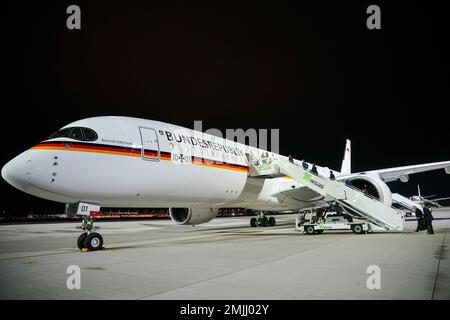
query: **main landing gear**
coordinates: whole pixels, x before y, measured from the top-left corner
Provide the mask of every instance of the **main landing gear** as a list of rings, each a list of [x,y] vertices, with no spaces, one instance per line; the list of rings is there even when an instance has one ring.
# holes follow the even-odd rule
[[[78,248],[82,251],[94,251],[103,249],[103,237],[99,233],[95,232],[101,228],[97,226],[94,228],[93,216],[84,216],[81,227],[77,227],[77,229],[82,229],[83,233],[78,237],[77,244]]]
[[[268,217],[262,212],[256,217],[251,218],[250,223],[251,227],[256,227],[261,226],[263,227],[274,226],[276,225],[276,221],[274,217]]]

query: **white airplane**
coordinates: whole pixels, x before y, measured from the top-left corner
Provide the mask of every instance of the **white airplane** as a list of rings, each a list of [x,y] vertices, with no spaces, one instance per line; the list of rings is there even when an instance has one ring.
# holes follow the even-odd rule
[[[435,195],[422,196],[421,193],[420,187],[421,186],[417,185],[418,193],[417,195],[414,195],[410,197],[410,201],[411,200],[416,203],[421,205],[425,204],[425,203],[434,207],[442,208],[441,207],[443,206],[438,202],[441,201],[449,200],[450,198],[450,197],[437,198],[433,198]]]
[[[38,197],[68,204],[65,211],[69,214],[79,214],[84,216],[82,227],[83,231],[78,240],[78,247],[93,250],[102,249],[103,239],[93,226],[93,217],[99,212],[101,207],[168,207],[172,219],[175,223],[197,225],[214,219],[219,208],[243,207],[257,211],[283,212],[325,206],[324,197],[289,177],[269,177],[254,174],[253,164],[261,165],[277,159],[289,159],[284,156],[193,130],[162,122],[126,117],[107,116],[84,119],[71,123],[8,162],[2,169],[1,174],[6,181],[18,189]],[[352,173],[350,142],[348,139],[340,173],[317,165],[318,174],[328,178],[331,170],[338,180],[350,181],[353,186],[367,188],[369,193],[390,206],[392,202],[391,191],[385,183],[399,179],[406,183],[410,174],[445,168],[446,173],[450,174],[450,161]],[[275,219],[261,214],[258,223],[265,226],[275,224]],[[311,168],[311,163],[292,160],[296,163]],[[256,225],[253,217],[251,224]]]

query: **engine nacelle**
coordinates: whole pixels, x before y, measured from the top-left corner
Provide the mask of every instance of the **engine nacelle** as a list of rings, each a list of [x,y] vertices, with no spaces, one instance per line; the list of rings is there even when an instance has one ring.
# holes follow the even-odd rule
[[[354,187],[358,189],[362,190],[366,189],[368,194],[378,199],[386,205],[391,207],[392,203],[392,194],[388,186],[378,176],[374,176],[363,174],[352,177],[346,180]]]
[[[218,209],[210,208],[169,208],[169,213],[172,220],[176,223],[182,225],[195,225],[205,223],[210,221],[215,218],[218,212]]]

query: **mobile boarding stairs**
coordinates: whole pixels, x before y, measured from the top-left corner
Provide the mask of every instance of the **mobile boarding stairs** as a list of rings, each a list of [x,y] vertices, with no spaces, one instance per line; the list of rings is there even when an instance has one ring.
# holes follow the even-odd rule
[[[256,175],[259,171],[262,175],[269,176],[275,176],[286,175],[291,177],[300,183],[323,196],[327,202],[335,201],[349,211],[356,214],[359,218],[375,225],[385,230],[404,231],[404,213],[401,211],[387,205],[375,198],[351,186],[347,185],[344,181],[332,180],[318,176],[306,170],[300,165],[295,164],[283,159],[273,159],[271,165],[271,170],[268,170],[267,166],[262,170],[256,169],[252,172]]]

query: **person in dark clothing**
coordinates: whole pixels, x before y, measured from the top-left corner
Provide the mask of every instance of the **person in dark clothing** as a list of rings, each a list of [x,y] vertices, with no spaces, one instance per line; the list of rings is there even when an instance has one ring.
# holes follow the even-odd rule
[[[316,174],[314,175],[318,175],[318,173],[317,168],[315,164],[314,163],[310,172]]]
[[[309,169],[309,165],[303,160],[302,161],[302,165],[304,170],[308,170]]]
[[[415,210],[415,215],[417,219],[417,225],[416,232],[418,232],[422,230],[422,227],[424,223],[423,214],[423,213],[419,208],[415,207],[413,207],[414,212]]]
[[[427,233],[430,234],[434,234],[434,231],[432,225],[433,215],[432,217],[431,210],[426,206],[424,206],[423,210],[425,222],[427,227]]]
[[[293,163],[293,159],[292,155],[290,155],[288,156],[289,162]]]
[[[361,191],[365,194],[367,195],[368,193],[368,189],[366,184],[365,183]]]
[[[319,208],[316,213],[317,219],[317,220],[321,220],[322,218],[322,221],[325,215],[325,213],[322,208]]]
[[[330,172],[330,180],[335,180],[336,179],[334,174],[331,170]]]
[[[342,214],[342,209],[340,205],[338,203],[334,202],[334,210],[337,214],[337,215],[341,216]]]

